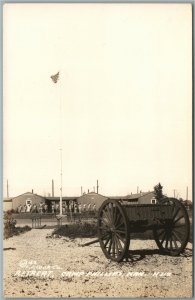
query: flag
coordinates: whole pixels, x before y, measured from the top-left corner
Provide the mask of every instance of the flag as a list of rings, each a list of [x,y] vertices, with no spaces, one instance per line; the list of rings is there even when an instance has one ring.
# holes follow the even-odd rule
[[[57,82],[59,79],[59,71],[57,74],[53,75],[50,77],[54,83],[58,83]]]

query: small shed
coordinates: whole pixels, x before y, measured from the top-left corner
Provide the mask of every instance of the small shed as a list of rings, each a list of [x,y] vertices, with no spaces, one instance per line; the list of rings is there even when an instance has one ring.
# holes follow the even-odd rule
[[[154,204],[156,203],[155,192],[153,191],[149,192],[146,192],[128,195],[124,200],[125,200],[130,203],[135,204]]]

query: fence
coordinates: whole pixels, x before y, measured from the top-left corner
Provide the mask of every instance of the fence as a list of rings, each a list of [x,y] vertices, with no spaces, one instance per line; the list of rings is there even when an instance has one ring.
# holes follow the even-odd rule
[[[80,222],[85,221],[96,220],[97,218],[97,212],[90,211],[86,212],[78,213],[69,212],[63,215],[62,216],[50,213],[42,213],[44,214],[36,213],[22,213],[12,214],[13,218],[17,221],[16,226],[23,226],[27,225],[32,227],[33,228],[42,228],[44,227],[49,228],[53,228],[73,222]]]

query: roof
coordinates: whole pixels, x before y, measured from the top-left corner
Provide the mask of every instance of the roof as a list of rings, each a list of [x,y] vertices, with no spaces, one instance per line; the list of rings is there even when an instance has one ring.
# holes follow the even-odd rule
[[[60,199],[60,197],[44,197],[44,199],[52,201],[59,201]],[[76,197],[70,196],[71,197],[66,196],[61,198],[63,199],[61,200],[75,200],[79,197],[74,196]]]
[[[85,193],[82,195],[76,198],[79,200],[82,198],[91,197],[96,196],[94,197],[99,197],[107,199],[109,197],[107,197],[95,192],[91,192],[89,193]]]
[[[55,201],[60,200],[60,197],[47,197],[39,195],[34,193],[29,192],[25,192],[27,193],[24,193],[15,197],[11,198],[10,199],[9,201],[11,201],[11,199],[14,199],[13,200],[19,197],[26,195],[30,195],[42,198],[43,200],[47,199],[45,200]],[[62,197],[62,200],[74,200],[78,198],[79,197]],[[6,198],[5,200],[7,200]]]
[[[128,195],[126,196],[126,200],[137,199],[141,198],[142,197],[150,194],[154,194],[154,191],[150,191],[152,192],[147,192],[139,193]]]
[[[24,193],[12,198],[13,200],[19,197],[26,195],[30,195],[39,197],[43,199],[44,199],[46,198],[42,196],[34,193],[29,192],[25,192],[27,193]]]
[[[116,200],[115,199],[117,200],[121,200],[126,199],[127,196],[108,196],[109,200],[110,199]]]
[[[145,192],[133,194],[125,196],[112,196],[108,197],[109,199],[118,200],[129,200],[138,199],[142,197],[147,195],[155,193],[153,192],[155,191],[151,191],[149,192]]]
[[[79,198],[83,196],[89,195],[93,196],[94,195],[104,197],[108,198],[107,197],[98,193],[94,192],[88,192],[90,193],[85,193],[82,195],[81,195],[78,197],[76,198]]]

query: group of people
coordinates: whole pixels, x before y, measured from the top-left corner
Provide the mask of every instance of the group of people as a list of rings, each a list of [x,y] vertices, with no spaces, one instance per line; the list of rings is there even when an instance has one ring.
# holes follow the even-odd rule
[[[82,214],[80,213],[91,212],[96,212],[96,205],[95,203],[91,204],[93,203],[84,204],[86,203],[81,204],[83,203],[72,202],[69,206],[67,205],[62,205],[62,212],[63,214],[71,212],[76,214],[78,213]]]
[[[21,204],[18,206],[17,211],[19,213],[29,212],[34,213],[48,213],[48,205],[42,202],[37,205],[38,204],[29,205],[31,206],[24,204],[26,205],[21,205]]]
[[[20,204],[17,209],[17,212],[20,213],[28,212],[33,213],[42,213],[40,214],[49,213],[54,213],[52,214],[60,213],[60,207],[59,203],[54,203],[53,201],[50,207],[48,207],[48,205],[42,202],[38,203],[40,204],[34,204],[29,207],[30,206]],[[67,203],[63,203],[62,206],[62,214],[71,213],[76,214],[80,214],[90,212],[96,212],[96,204],[94,203],[82,203],[72,202],[68,204]]]

